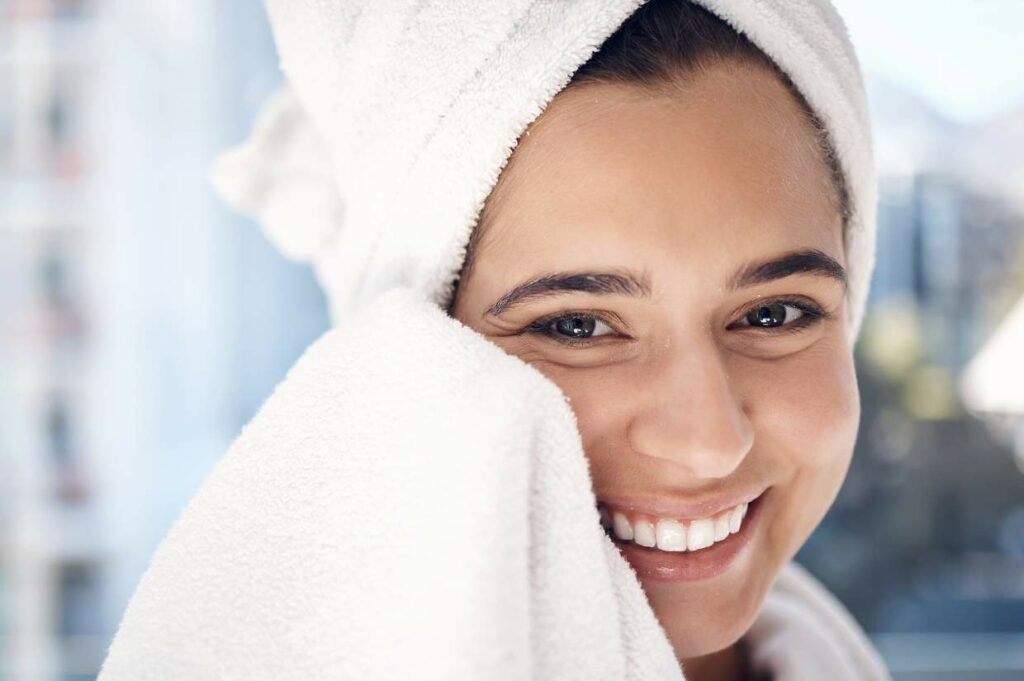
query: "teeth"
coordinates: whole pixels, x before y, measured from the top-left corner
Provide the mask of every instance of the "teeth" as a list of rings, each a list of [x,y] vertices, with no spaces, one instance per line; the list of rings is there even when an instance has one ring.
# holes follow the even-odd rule
[[[648,520],[638,520],[634,525],[634,542],[639,545],[650,548],[656,546],[656,537],[654,527]]]
[[[717,517],[714,522],[714,540],[717,542],[727,537],[730,533],[730,526],[731,512],[726,512]]]
[[[664,551],[685,551],[687,547],[686,527],[677,521],[669,519],[658,519],[656,526],[656,540],[657,548]]]
[[[711,545],[714,541],[714,527],[713,522],[709,519],[700,519],[690,523],[688,534],[688,550],[693,551],[701,549]]]
[[[726,539],[740,530],[742,522],[748,511],[749,503],[742,503],[714,517],[694,520],[687,523],[669,518],[638,518],[632,522],[625,513],[618,511],[612,512],[603,505],[599,506],[601,522],[620,541],[632,541],[641,546],[666,551],[676,552],[701,550]]]
[[[729,523],[730,534],[738,532],[743,518],[744,517],[747,504],[740,504],[730,512]]]
[[[613,516],[613,532],[618,539],[625,540],[632,540],[634,536],[633,528],[626,516],[620,512],[615,512]]]

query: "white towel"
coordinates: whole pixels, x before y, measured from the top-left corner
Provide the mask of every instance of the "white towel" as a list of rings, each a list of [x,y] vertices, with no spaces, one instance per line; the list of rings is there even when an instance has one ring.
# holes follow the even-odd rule
[[[677,661],[632,571],[601,528],[573,413],[560,391],[540,373],[451,318],[419,294],[396,289],[352,319],[349,327],[329,331],[306,352],[221,460],[158,549],[129,606],[100,676],[103,681],[383,679],[451,680],[602,679],[683,679]]]
[[[523,131],[566,84],[573,73],[640,4],[642,0],[492,0],[488,2],[456,2],[449,0],[266,0],[288,87],[269,103],[251,143],[223,159],[216,177],[221,194],[238,209],[259,218],[275,242],[289,257],[310,262],[326,292],[335,325],[382,292],[400,285],[427,292],[439,305],[446,306],[476,217]],[[828,128],[846,177],[853,210],[846,239],[851,342],[858,337],[874,263],[877,192],[866,100],[860,70],[842,19],[825,0],[700,0],[703,5],[749,37],[788,74]]]
[[[682,672],[634,574],[600,527],[573,411],[554,382],[443,313],[475,217],[521,133],[594,50],[639,5],[641,0],[495,0],[489,3],[442,0],[267,0],[270,18],[289,86],[269,101],[248,144],[226,156],[218,166],[216,183],[230,203],[259,219],[285,255],[311,263],[328,295],[335,326],[307,350],[222,459],[164,539],[129,604],[100,676],[101,681],[204,679],[683,679]],[[863,83],[842,22],[828,3],[805,0],[701,0],[703,4],[746,33],[787,71],[829,128],[846,174],[854,208],[847,245],[852,336],[856,339],[873,264],[875,189]],[[836,665],[846,665],[865,644],[861,634],[827,626]],[[886,679],[876,659],[849,678]],[[827,620],[843,619],[842,607],[835,604],[824,611]],[[789,631],[779,618],[766,631]]]

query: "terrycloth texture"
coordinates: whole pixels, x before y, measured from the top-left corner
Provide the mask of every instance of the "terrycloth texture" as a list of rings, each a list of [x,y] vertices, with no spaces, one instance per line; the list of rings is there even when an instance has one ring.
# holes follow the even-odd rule
[[[773,681],[862,681],[871,680],[882,681],[891,679],[882,659],[849,613],[814,577],[797,563],[791,561],[780,572],[755,621],[745,636],[750,645],[752,665],[757,671],[770,673]]]
[[[490,3],[447,0],[268,0],[270,18],[289,85],[268,102],[249,143],[224,158],[216,174],[217,185],[234,206],[257,217],[285,255],[312,263],[329,299],[336,327],[311,346],[229,450],[165,539],[135,593],[104,666],[100,681],[195,679],[467,679],[682,679],[680,668],[632,570],[601,530],[574,415],[558,387],[534,369],[443,314],[472,226],[517,140],[588,56],[641,4],[639,0],[500,0]],[[827,3],[795,0],[701,0],[752,38],[789,73],[833,134],[854,203],[847,246],[852,334],[856,338],[873,263],[875,192],[865,101],[858,67],[840,19]],[[839,663],[860,658],[861,639],[843,627],[820,627]],[[786,664],[774,649],[799,657],[784,619],[773,618],[764,638],[766,659]],[[813,601],[790,609],[797,624],[817,616]],[[866,668],[853,679],[884,679]]]
[[[161,545],[129,605],[100,677],[101,681],[331,680],[646,680],[683,678],[671,649],[633,572],[601,528],[573,412],[556,386],[534,369],[449,317],[419,294],[401,290],[387,294],[344,328],[329,331],[308,349],[217,465]]]
[[[312,263],[328,297],[334,323],[341,325],[356,308],[397,285],[427,292],[441,307],[447,307],[473,224],[521,134],[594,51],[642,2],[638,0],[495,0],[491,2],[453,2],[449,0],[268,0],[267,5],[282,65],[296,100],[284,92],[270,104],[251,143],[225,159],[215,175],[221,192],[235,207],[258,217],[287,255]],[[850,344],[857,338],[874,263],[877,190],[865,93],[857,61],[839,14],[824,0],[699,0],[701,4],[744,33],[787,72],[829,129],[846,177],[853,208],[846,244],[849,280]],[[309,220],[312,205],[333,208]],[[305,147],[299,155],[285,152],[292,142]],[[306,170],[293,164],[298,157],[309,159]],[[293,126],[303,119],[310,129],[297,132]],[[308,145],[320,150],[316,157],[304,152]],[[274,160],[282,152],[290,159],[281,165]]]

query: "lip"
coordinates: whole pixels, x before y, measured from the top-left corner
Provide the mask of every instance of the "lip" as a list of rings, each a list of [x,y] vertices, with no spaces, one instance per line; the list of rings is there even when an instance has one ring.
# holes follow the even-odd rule
[[[641,579],[666,582],[692,581],[712,578],[726,572],[746,546],[750,544],[759,526],[765,499],[768,495],[767,490],[751,502],[738,532],[709,547],[693,552],[672,552],[643,547],[631,542],[621,542],[609,534],[610,539]]]
[[[607,506],[614,510],[642,514],[655,517],[689,521],[704,518],[711,518],[742,503],[749,503],[764,494],[768,487],[764,486],[758,488],[715,494],[696,501],[684,501],[666,496],[629,496],[601,495],[597,497],[598,504]]]

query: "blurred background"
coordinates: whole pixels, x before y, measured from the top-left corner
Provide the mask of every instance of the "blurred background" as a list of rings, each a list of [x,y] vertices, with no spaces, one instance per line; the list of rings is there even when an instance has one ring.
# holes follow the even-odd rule
[[[278,256],[254,225],[229,214],[212,192],[207,171],[217,151],[243,140],[262,100],[281,80],[263,8],[257,0],[0,0],[0,681],[93,680],[129,597],[159,541],[214,464],[303,349],[327,327],[324,302],[310,272]],[[867,75],[881,181],[878,263],[857,360],[864,415],[852,468],[836,505],[797,558],[829,586],[856,616],[885,655],[896,679],[1024,679],[1024,49],[1024,2],[1017,0],[839,0]]]

